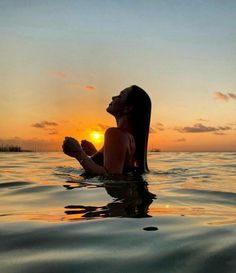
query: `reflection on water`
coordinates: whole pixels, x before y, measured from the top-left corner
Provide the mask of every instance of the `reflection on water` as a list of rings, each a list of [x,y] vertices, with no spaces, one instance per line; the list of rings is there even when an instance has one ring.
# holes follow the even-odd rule
[[[51,222],[72,221],[113,217],[134,217],[183,216],[203,216],[205,224],[212,225],[220,225],[232,223],[236,223],[236,212],[235,208],[236,188],[235,153],[167,153],[149,154],[149,163],[151,171],[141,177],[112,177],[108,179],[81,176],[82,170],[78,168],[78,164],[72,159],[70,160],[61,153],[25,153],[13,154],[0,154],[1,169],[0,174],[1,181],[0,186],[0,199],[1,205],[0,220],[5,221],[30,220],[39,220]],[[154,198],[156,194],[158,199]]]
[[[236,173],[235,165],[236,153],[157,153],[149,154],[149,166],[151,171],[141,177],[110,178],[84,177],[76,162],[60,153],[19,153],[17,154],[0,154],[0,248],[1,272],[5,273],[39,273],[64,272],[105,273],[135,272],[162,273],[170,272],[185,273],[204,273],[208,272],[221,273],[234,273],[236,266],[235,260],[236,252]]]
[[[105,182],[104,187],[106,191],[114,200],[105,205],[101,206],[85,206],[81,204],[79,205],[69,205],[65,206],[65,213],[68,215],[74,215],[70,220],[79,220],[82,218],[90,219],[88,218],[93,218],[120,217],[149,217],[148,212],[149,207],[155,197],[155,194],[150,193],[148,189],[147,182],[143,180],[142,176],[136,176],[130,181],[119,181]],[[72,187],[66,187],[70,189]]]

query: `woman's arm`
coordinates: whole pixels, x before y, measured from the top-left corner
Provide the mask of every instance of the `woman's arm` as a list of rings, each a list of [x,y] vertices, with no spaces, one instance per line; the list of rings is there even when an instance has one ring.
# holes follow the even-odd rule
[[[95,162],[92,158],[88,157],[81,147],[79,143],[75,139],[71,138],[66,138],[63,145],[63,151],[68,155],[76,158],[85,170],[86,172],[97,175],[118,174],[122,174],[125,161],[125,157],[127,149],[128,142],[127,138],[124,133],[122,133],[119,129],[115,128],[110,128],[105,132],[104,153],[104,164],[105,165],[101,166]]]
[[[81,146],[84,152],[96,163],[101,166],[103,166],[103,146],[98,152],[92,142],[90,142],[86,140],[82,140],[81,142]]]
[[[81,151],[81,152],[77,154],[75,158],[78,160],[81,165],[85,170],[87,172],[91,174],[98,175],[107,175],[108,173],[106,169],[102,166],[96,163],[93,159],[86,155],[84,151]]]
[[[100,150],[90,157],[95,163],[101,166],[105,165],[104,164],[104,162],[103,149]]]
[[[65,139],[62,147],[65,154],[66,154],[77,159],[81,165],[88,173],[98,175],[106,175],[107,173],[104,167],[97,164],[84,152],[81,146],[78,141],[73,138],[69,137],[66,137]]]

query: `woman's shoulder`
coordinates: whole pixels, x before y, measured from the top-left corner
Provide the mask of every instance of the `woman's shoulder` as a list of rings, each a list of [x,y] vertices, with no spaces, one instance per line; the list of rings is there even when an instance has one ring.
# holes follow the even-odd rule
[[[108,127],[110,128],[106,129],[105,134],[112,134],[120,132],[120,129],[116,127]]]
[[[113,139],[114,141],[120,139],[125,140],[123,141],[127,141],[129,139],[130,135],[131,134],[126,131],[122,130],[119,128],[115,127],[111,127],[107,129],[105,133],[105,139]]]
[[[108,135],[119,135],[126,136],[130,137],[132,135],[127,131],[123,130],[117,127],[110,127],[106,130],[105,135],[105,136]]]

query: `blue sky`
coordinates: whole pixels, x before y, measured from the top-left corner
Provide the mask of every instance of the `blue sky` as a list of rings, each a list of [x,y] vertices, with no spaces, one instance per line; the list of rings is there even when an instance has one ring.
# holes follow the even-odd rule
[[[236,1],[96,1],[0,1],[0,32],[1,36],[0,53],[1,62],[0,71],[0,89],[2,100],[0,109],[2,128],[1,137],[7,140],[16,136],[24,139],[35,138],[44,139],[49,137],[31,127],[32,123],[44,120],[55,121],[63,126],[64,120],[74,120],[74,123],[82,124],[84,119],[88,118],[90,127],[94,126],[92,120],[98,113],[104,123],[110,125],[114,124],[112,118],[105,115],[104,110],[112,95],[132,84],[140,85],[149,92],[153,103],[152,124],[163,123],[167,129],[152,135],[152,146],[162,146],[166,149],[174,149],[173,139],[179,139],[175,127],[194,126],[198,119],[209,120],[208,127],[227,126],[236,122],[236,100],[230,98],[226,101],[214,98],[214,93],[219,92],[223,94],[236,93],[236,82],[235,78],[236,66]],[[234,149],[233,139],[235,135],[234,126],[226,135],[210,137],[216,146],[226,144]],[[185,140],[178,149],[190,147],[197,137],[193,134],[184,135]],[[86,92],[84,86],[94,86],[93,92]],[[53,137],[59,142],[65,130]],[[23,132],[15,133],[15,126],[24,128]],[[68,127],[68,133],[74,133],[72,127]],[[204,149],[211,145],[206,141]],[[78,138],[85,136],[79,134]],[[166,144],[164,139],[169,139]],[[98,116],[94,122],[98,122]],[[203,137],[207,139],[205,132]]]

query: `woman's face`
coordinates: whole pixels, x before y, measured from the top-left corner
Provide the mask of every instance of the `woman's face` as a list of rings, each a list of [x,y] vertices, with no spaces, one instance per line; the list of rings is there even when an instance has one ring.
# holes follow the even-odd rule
[[[112,101],[111,102],[108,106],[106,110],[109,113],[115,116],[115,117],[119,117],[125,114],[125,110],[127,105],[127,100],[128,96],[131,91],[131,89],[130,87],[121,91],[119,95],[115,96],[112,97]]]

